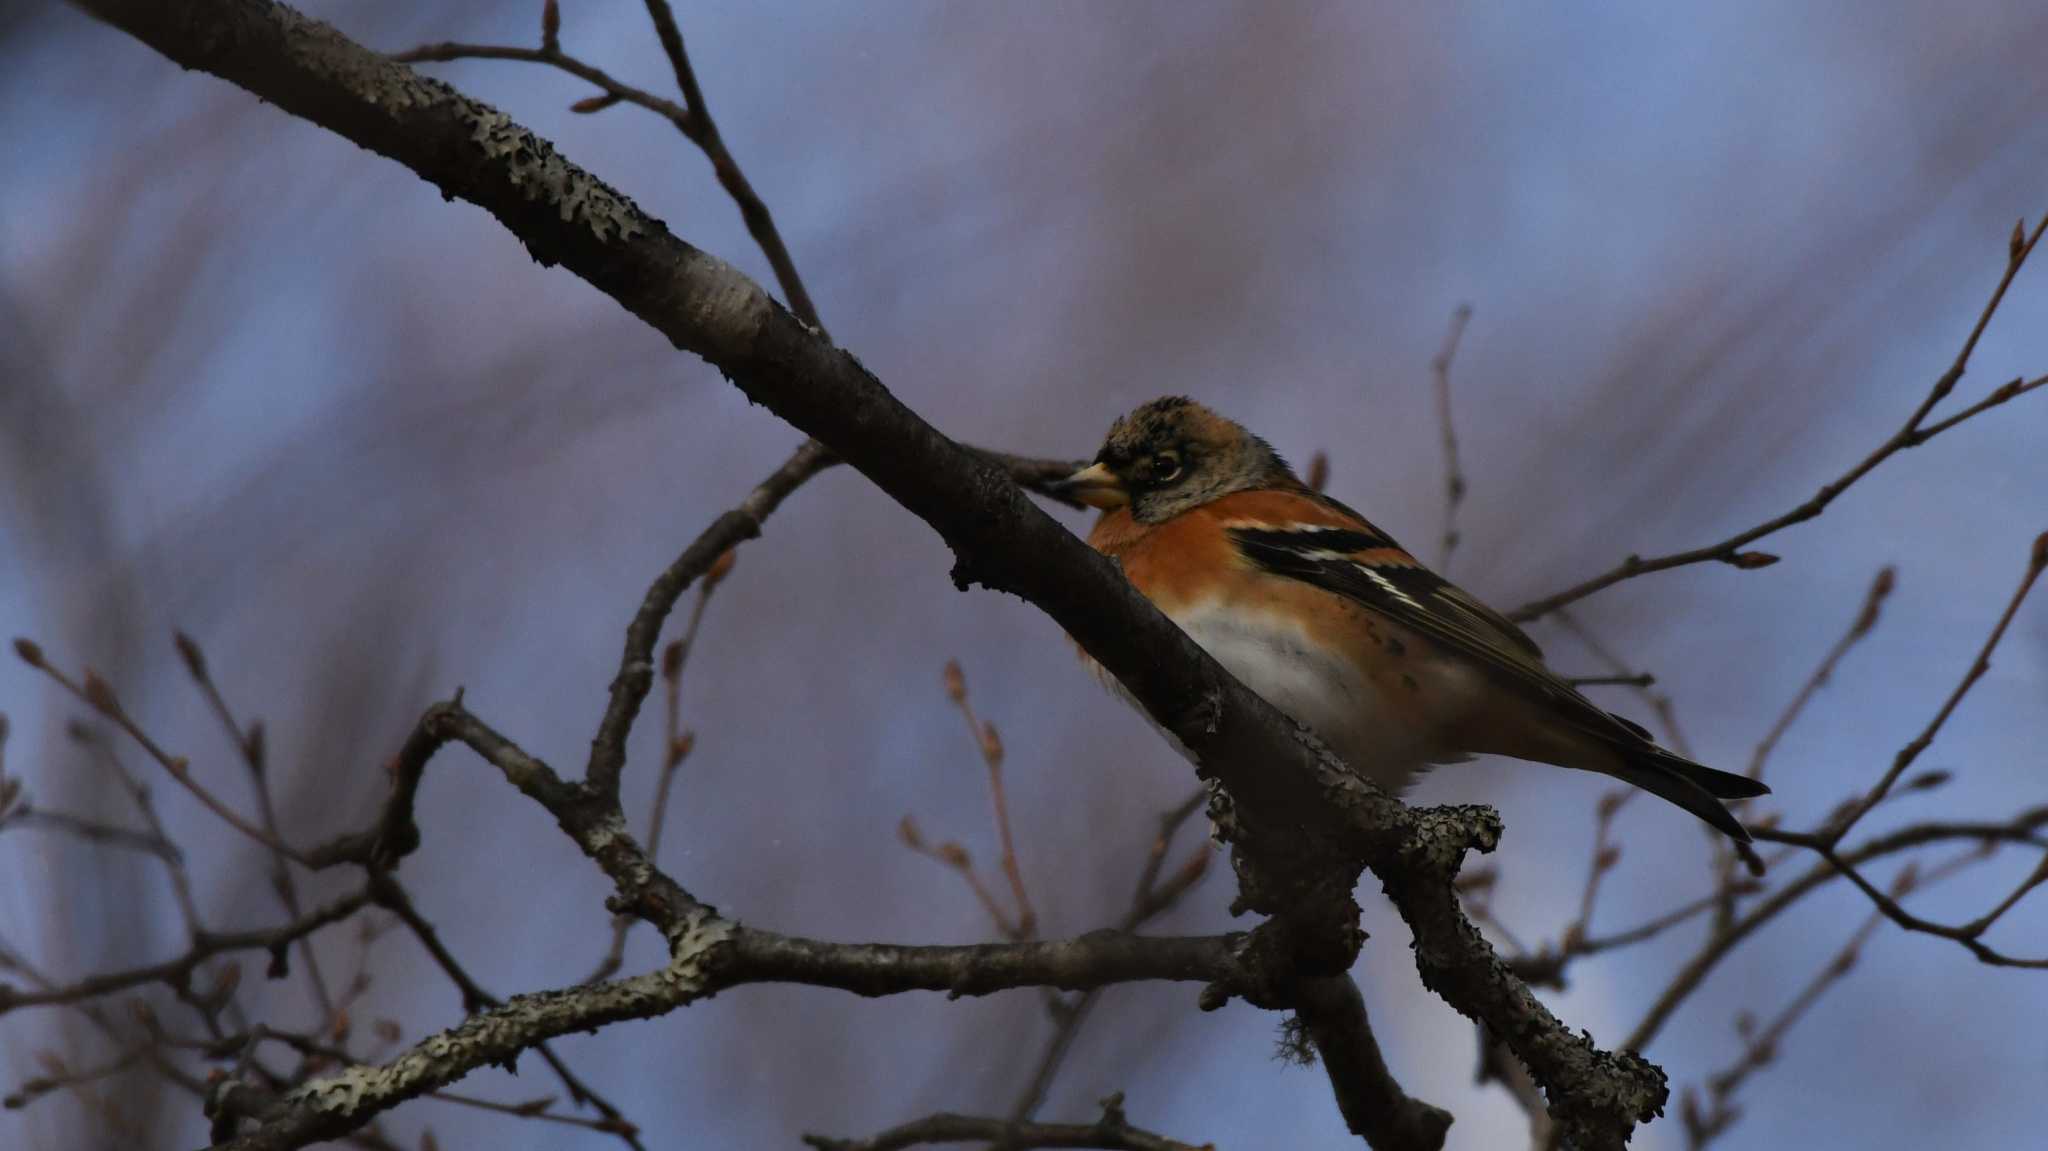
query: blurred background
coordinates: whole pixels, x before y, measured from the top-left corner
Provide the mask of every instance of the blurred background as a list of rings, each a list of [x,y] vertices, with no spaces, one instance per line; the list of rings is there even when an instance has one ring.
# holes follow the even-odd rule
[[[948,434],[1028,454],[1086,456],[1116,414],[1162,392],[1187,393],[1244,420],[1299,462],[1327,450],[1332,491],[1430,558],[1443,525],[1442,462],[1428,364],[1459,301],[1476,308],[1453,372],[1469,496],[1451,575],[1507,608],[1641,554],[1706,543],[1793,506],[1891,434],[1950,360],[2000,273],[2014,220],[2048,212],[2041,5],[1709,3],[1648,11],[1606,6],[678,4],[711,109],[782,230],[833,335]],[[199,638],[231,703],[267,721],[282,826],[300,844],[361,823],[382,795],[382,766],[424,706],[462,684],[475,711],[565,770],[581,764],[631,612],[650,578],[800,437],[565,271],[539,269],[496,223],[398,168],[55,5],[11,3],[0,22],[0,628],[100,671],[160,739],[240,804],[248,782],[171,649],[174,626]],[[1048,935],[1089,931],[1121,915],[1158,813],[1190,790],[1189,768],[1077,668],[1058,629],[1019,600],[951,589],[946,548],[920,523],[843,469],[797,493],[713,598],[682,698],[698,746],[679,779],[662,860],[692,891],[751,923],[828,938],[973,943],[993,932],[963,883],[896,841],[901,816],[995,863],[985,773],[939,679],[953,657],[1004,740],[1021,863]],[[1632,581],[1583,603],[1579,617],[1658,678],[1701,759],[1737,770],[1888,563],[1900,572],[1885,618],[1782,743],[1771,773],[1788,824],[1806,827],[1878,774],[1964,672],[2048,520],[2048,401],[2030,396],[1889,462],[1820,518],[1762,544],[1785,562],[1751,573],[1713,564]],[[1035,993],[957,1002],[766,986],[558,1046],[663,1147],[792,1147],[801,1131],[857,1136],[933,1110],[1005,1111],[1052,1027]],[[2019,1147],[2048,1125],[2048,975],[1982,968],[1954,944],[1885,928],[1750,1088],[1725,1147]],[[605,950],[604,884],[539,810],[470,757],[444,752],[420,797],[426,841],[402,874],[454,953],[501,995],[576,981]],[[1053,1090],[1045,1117],[1084,1120],[1115,1089],[1137,1124],[1230,1148],[1351,1146],[1322,1073],[1272,1058],[1278,1018],[1240,1005],[1201,1015],[1192,986],[1114,988]],[[0,941],[70,978],[177,954],[185,938],[156,861],[26,829],[0,836]],[[549,137],[692,241],[773,282],[702,156],[660,120],[630,108],[572,116],[585,85],[529,64],[428,66]],[[1936,815],[1996,819],[2048,798],[2048,604],[2033,603],[1923,765],[1957,772],[1948,788],[1874,814],[1869,831]],[[1452,1147],[1520,1145],[1524,1119],[1500,1088],[1475,1085],[1472,1028],[1419,985],[1400,922],[1368,882],[1360,979],[1394,1070],[1411,1092],[1455,1111]],[[1496,908],[1524,939],[1554,937],[1576,908],[1600,779],[1485,761],[1429,777],[1413,798],[1496,802],[1507,819]],[[1647,1051],[1682,1088],[1737,1057],[1736,1014],[1778,1009],[1863,919],[1866,901],[1843,885],[1811,898],[1725,962]],[[63,730],[78,710],[28,667],[0,662],[7,762],[37,804],[130,821],[124,799]],[[1623,859],[1593,925],[1621,929],[1709,889],[1707,842],[1675,808],[1634,803],[1617,823]],[[216,928],[280,922],[261,853],[158,778],[158,800]],[[1550,1004],[1605,1045],[1621,1040],[1701,937],[1699,925],[1579,966]],[[536,44],[540,3],[377,3],[309,4],[359,41],[391,51],[438,39]],[[409,1041],[460,1018],[460,997],[402,931],[369,951],[373,987],[356,1017],[399,1020]],[[2048,364],[2048,268],[2019,279],[1949,410]],[[656,92],[672,85],[638,3],[565,4],[564,47]],[[418,1101],[386,1121],[402,1144],[430,1125],[447,1146],[613,1146],[607,1137]],[[108,1053],[75,1014],[43,1008],[0,1017],[0,1080],[39,1074],[35,1052]],[[108,1133],[74,1096],[0,1114],[0,1143],[35,1150],[99,1145]],[[2014,853],[1920,897],[1940,919],[1976,915],[2033,863]],[[1232,884],[1221,867],[1156,930],[1225,930]],[[249,958],[243,1002],[286,1022],[308,1018],[300,982],[266,985]],[[463,1085],[503,1099],[557,1090],[533,1057]],[[1997,929],[2009,950],[2048,951],[2048,906],[2036,899]],[[154,1128],[167,1148],[204,1142],[196,1104],[170,1092]],[[643,817],[659,755],[655,721],[636,732],[628,809]],[[1534,633],[1566,672],[1604,670],[1548,623]],[[337,979],[360,952],[346,927],[318,943]],[[1639,1147],[1683,1147],[1675,1119],[1641,1132]],[[659,961],[638,934],[628,964]]]

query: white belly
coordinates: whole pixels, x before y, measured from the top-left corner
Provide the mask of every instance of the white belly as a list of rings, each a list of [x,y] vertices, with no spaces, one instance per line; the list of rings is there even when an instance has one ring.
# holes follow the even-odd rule
[[[1284,618],[1194,608],[1170,616],[1192,639],[1250,689],[1310,730],[1360,774],[1398,795],[1429,764],[1464,759],[1429,747],[1426,732],[1415,727],[1416,710],[1393,713],[1378,689],[1345,661],[1308,642],[1305,633]],[[1097,673],[1130,703],[1130,696],[1096,664]],[[1433,680],[1445,668],[1422,665],[1416,671]]]

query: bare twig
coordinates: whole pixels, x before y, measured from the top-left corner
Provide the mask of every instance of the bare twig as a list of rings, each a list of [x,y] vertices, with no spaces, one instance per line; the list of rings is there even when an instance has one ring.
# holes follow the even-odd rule
[[[0,1106],[10,1111],[25,1108],[43,1095],[62,1090],[76,1090],[120,1074],[142,1063],[148,1057],[145,1045],[121,1053],[109,1060],[89,1067],[74,1069],[53,1053],[43,1053],[42,1062],[46,1074],[23,1081],[16,1089],[0,1099]]]
[[[698,83],[667,0],[646,0],[646,6],[685,103],[685,118],[676,126],[706,154],[720,183],[739,208],[744,222],[771,265],[791,311],[801,320],[822,332],[824,326],[805,288],[768,209],[729,152],[709,110],[708,103]]]
[[[674,779],[694,747],[694,736],[681,725],[681,683],[688,658],[695,650],[697,636],[712,592],[733,568],[737,553],[728,549],[699,580],[697,597],[681,636],[664,649],[661,669],[664,687],[663,762],[651,806],[645,849],[651,859],[658,859]],[[613,976],[623,965],[625,944],[635,921],[631,916],[615,915],[612,921],[612,935],[606,954],[584,983],[595,983]]]
[[[291,943],[321,928],[345,919],[369,903],[369,893],[361,890],[319,908],[301,918],[268,930],[200,934],[182,956],[162,963],[89,977],[71,984],[24,992],[0,983],[0,1015],[21,1007],[73,1004],[133,987],[159,982],[176,990],[190,990],[192,974],[203,964],[218,957],[241,951],[269,951],[275,965]]]
[[[1119,923],[1119,931],[1134,931],[1171,908],[1206,875],[1211,849],[1203,842],[1163,884],[1160,877],[1172,844],[1184,824],[1203,807],[1209,792],[1203,786],[1160,816],[1128,910]],[[1102,989],[1092,989],[1063,1004],[1056,1014],[1054,1029],[1031,1075],[1009,1111],[1010,1120],[1030,1120],[1043,1104],[1053,1082],[1100,999]]]
[[[253,723],[246,731],[238,721],[209,670],[208,662],[196,640],[182,631],[174,634],[174,644],[189,674],[246,765],[255,792],[261,827],[273,841],[282,842],[274,801],[270,789],[262,725]],[[331,1028],[338,1017],[338,1010],[310,939],[301,939],[298,947],[314,1000]],[[303,916],[303,906],[287,854],[272,848],[272,887],[290,918]]]
[[[1038,1148],[1094,1148],[1112,1151],[1214,1151],[1212,1144],[1197,1147],[1130,1126],[1124,1116],[1121,1093],[1103,1100],[1104,1114],[1095,1124],[1048,1124],[940,1113],[907,1123],[865,1139],[843,1139],[812,1135],[803,1136],[804,1143],[817,1151],[894,1151],[923,1145],[989,1141],[1019,1151]]]
[[[1968,692],[1989,669],[1991,656],[2043,570],[2048,567],[2048,532],[2035,538],[2022,580],[1966,673],[1922,732],[1900,750],[1890,767],[1875,786],[1842,815],[1833,821],[1823,838],[1829,847],[1837,844],[1860,819],[1885,798],[1906,770],[1932,742]]]
[[[987,770],[995,823],[1000,845],[1000,867],[1008,883],[1015,910],[1015,919],[1005,929],[1005,935],[1018,940],[1036,937],[1037,917],[1024,882],[1015,847],[1003,774],[1004,748],[994,723],[978,719],[973,709],[963,673],[957,661],[949,660],[944,669],[943,680],[947,696],[960,712]],[[960,866],[1001,927],[1005,920],[974,876],[962,852]]]
[[[119,827],[66,812],[39,809],[28,803],[21,803],[0,818],[0,831],[10,827],[37,828],[65,833],[85,841],[152,854],[169,862],[182,858],[175,846],[153,832]]]
[[[723,514],[701,533],[652,583],[628,628],[619,668],[611,686],[609,703],[594,740],[585,779],[603,795],[616,798],[619,774],[624,765],[626,737],[652,684],[654,650],[662,625],[682,592],[740,543],[758,537],[763,521],[797,488],[832,462],[829,451],[814,441],[808,441],[747,495],[738,507]]]
[[[1530,621],[1629,578],[1703,562],[1717,561],[1744,568],[1765,566],[1776,557],[1741,549],[1783,529],[1817,517],[1848,488],[1898,452],[1915,447],[1973,417],[2048,384],[2048,376],[2009,381],[1970,407],[1929,425],[1926,421],[1933,408],[1952,393],[1967,369],[1970,358],[2016,276],[2048,227],[2048,214],[2029,233],[2018,227],[2008,248],[2008,260],[2001,277],[1955,357],[1900,428],[1854,466],[1822,487],[1813,497],[1782,514],[1711,545],[1648,558],[1632,555],[1610,570],[1557,593],[1525,604],[1508,615],[1517,622]]]
[[[137,725],[124,709],[109,684],[88,668],[77,681],[47,661],[40,647],[28,639],[15,639],[15,653],[29,666],[39,671],[81,702],[116,725],[171,775],[173,779],[228,825],[261,845],[296,861],[304,861],[297,852],[236,812],[192,777],[189,762],[168,752]]]
[[[1457,524],[1458,513],[1467,489],[1467,482],[1461,468],[1451,405],[1451,367],[1465,329],[1472,315],[1472,305],[1461,303],[1454,310],[1443,342],[1431,366],[1444,459],[1445,477],[1445,514],[1437,565],[1440,571],[1448,571],[1452,556],[1460,540]]]
[[[1761,779],[1766,762],[1779,741],[1819,689],[1827,684],[1842,659],[1853,646],[1871,631],[1877,622],[1884,602],[1896,584],[1895,568],[1887,566],[1879,571],[1866,594],[1864,602],[1845,633],[1833,646],[1755,748],[1747,769],[1748,778]]]
[[[1787,1033],[1829,989],[1841,981],[1853,969],[1864,946],[1884,921],[1881,914],[1874,911],[1850,937],[1841,949],[1762,1027],[1757,1027],[1745,1016],[1738,1018],[1738,1028],[1744,1039],[1744,1050],[1729,1067],[1706,1078],[1706,1103],[1690,1088],[1681,1096],[1680,1115],[1691,1151],[1699,1151],[1728,1129],[1742,1115],[1732,1098],[1753,1074],[1773,1063]],[[1922,873],[1909,862],[1893,882],[1890,894],[1896,898],[1932,885],[1988,857],[1982,849],[1972,849]]]
[[[1815,890],[1848,873],[1857,865],[1924,845],[1961,840],[1991,847],[2009,843],[2027,844],[2048,851],[2041,829],[2048,824],[2048,805],[2021,812],[2008,822],[1926,822],[1872,839],[1853,849],[1838,850],[1783,886],[1762,896],[1758,903],[1727,926],[1710,934],[1690,961],[1682,966],[1622,1045],[1627,1049],[1642,1050],[1656,1037],[1677,1007],[1695,990],[1706,975],[1743,939]],[[1758,838],[1772,838],[1774,834],[1766,830]]]
[[[637,1128],[623,1119],[613,1116],[594,1118],[553,1111],[555,1100],[551,1097],[542,1097],[517,1103],[506,1103],[446,1090],[431,1092],[427,1097],[452,1104],[509,1115],[519,1118],[551,1123],[622,1136],[638,1135]]]
[[[397,917],[414,935],[462,996],[463,1010],[470,1015],[501,1006],[504,1001],[482,987],[444,945],[432,924],[418,912],[405,889],[389,873],[373,873],[370,891],[374,900]],[[611,1124],[606,1129],[620,1136],[629,1146],[640,1148],[636,1126],[625,1119],[620,1109],[582,1080],[547,1043],[535,1043],[534,1047],[576,1103],[592,1105]]]

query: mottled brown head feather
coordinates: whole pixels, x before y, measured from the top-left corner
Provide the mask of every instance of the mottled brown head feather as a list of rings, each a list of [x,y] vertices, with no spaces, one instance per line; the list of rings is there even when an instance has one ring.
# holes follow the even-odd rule
[[[1290,468],[1268,443],[1236,423],[1185,397],[1168,396],[1148,402],[1114,422],[1095,460],[1115,473],[1129,492],[1133,517],[1143,523],[1155,523],[1233,492],[1279,486],[1300,486]]]

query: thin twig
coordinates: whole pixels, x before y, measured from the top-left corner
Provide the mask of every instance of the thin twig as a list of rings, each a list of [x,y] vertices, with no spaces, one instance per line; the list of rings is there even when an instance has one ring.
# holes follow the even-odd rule
[[[1691,1151],[1700,1151],[1731,1126],[1741,1115],[1732,1098],[1753,1074],[1773,1063],[1787,1033],[1829,989],[1844,979],[1855,965],[1863,948],[1884,921],[1882,914],[1874,911],[1851,935],[1840,950],[1761,1029],[1739,1016],[1737,1025],[1744,1039],[1744,1050],[1731,1066],[1706,1078],[1707,1103],[1702,1107],[1698,1094],[1689,1088],[1681,1097],[1680,1116]],[[1921,873],[1910,862],[1893,882],[1891,894],[1897,898],[1928,887],[1988,858],[1982,850],[1972,849]]]
[[[0,1014],[22,1007],[71,1004],[151,983],[161,983],[174,989],[187,989],[195,969],[211,959],[241,951],[271,951],[274,960],[289,944],[321,928],[347,918],[369,903],[369,892],[359,891],[327,904],[298,919],[268,930],[200,934],[184,954],[166,962],[89,977],[71,984],[24,992],[0,983]]]
[[[2048,532],[2035,538],[2022,580],[1964,676],[1925,728],[1897,754],[1891,766],[1875,786],[1834,823],[1824,836],[1829,847],[1836,845],[1859,820],[1886,797],[1903,773],[1932,742],[1968,692],[1989,669],[1991,656],[2043,570],[2048,567]]]
[[[1710,545],[1648,558],[1632,555],[1610,570],[1557,593],[1528,603],[1508,614],[1517,623],[1530,621],[1629,578],[1708,561],[1719,561],[1739,567],[1759,567],[1775,561],[1775,556],[1740,550],[1781,530],[1817,517],[1848,488],[1899,451],[1915,447],[1979,414],[2047,385],[2048,376],[2010,381],[1964,410],[1930,425],[1925,422],[1932,409],[1952,392],[1965,373],[1972,354],[2012,282],[2048,227],[2048,215],[2029,233],[2017,228],[2008,249],[2008,262],[1996,286],[1956,356],[1900,428],[1854,466],[1820,488],[1814,496],[1783,514]]]
[[[1453,311],[1449,327],[1439,351],[1431,363],[1438,418],[1443,449],[1445,474],[1445,503],[1444,524],[1437,564],[1438,571],[1448,572],[1453,552],[1461,540],[1457,525],[1458,513],[1467,490],[1467,482],[1461,468],[1451,406],[1451,367],[1465,329],[1472,315],[1471,304],[1461,303]]]
[[[84,672],[82,680],[76,681],[46,660],[39,646],[25,639],[16,639],[14,645],[17,655],[31,667],[41,672],[85,705],[114,723],[192,795],[231,827],[261,845],[301,863],[304,859],[292,848],[241,816],[192,777],[189,762],[168,752],[136,724],[123,708],[110,685],[89,669]]]
[[[1207,803],[1208,789],[1201,786],[1160,816],[1127,910],[1117,929],[1132,932],[1169,910],[1205,876],[1211,852],[1208,843],[1199,844],[1195,852],[1164,883],[1160,882],[1165,861],[1182,826]],[[1104,992],[1096,987],[1067,1002],[1056,1015],[1055,1027],[1030,1077],[1007,1114],[1012,1121],[1030,1120],[1044,1103],[1054,1080]]]
[[[1852,849],[1838,850],[1780,888],[1764,895],[1759,902],[1723,929],[1711,933],[1692,958],[1683,965],[1620,1047],[1641,1051],[1655,1038],[1677,1007],[1696,990],[1702,980],[1740,942],[1813,891],[1845,875],[1858,875],[1849,869],[1868,861],[1929,844],[1958,840],[1993,846],[2009,843],[2027,844],[2048,852],[2048,840],[2043,839],[2041,829],[2048,824],[2048,805],[2019,813],[2009,822],[1924,822],[1872,839]],[[1758,838],[1770,839],[1776,834],[1767,829],[1758,833]]]
[[[1037,916],[1024,883],[1016,850],[1003,774],[1004,749],[998,732],[993,723],[977,719],[967,691],[964,676],[956,660],[946,664],[944,679],[948,695],[960,712],[987,770],[993,810],[1001,850],[1000,865],[1008,883],[1017,914],[1014,922],[1015,938],[1020,940],[1036,937]]]
[[[418,911],[404,888],[388,873],[372,874],[371,897],[406,925],[462,996],[464,1013],[471,1016],[502,1005],[502,1000],[481,986],[440,940],[438,932]],[[574,1073],[548,1043],[542,1042],[532,1045],[576,1103],[593,1105],[605,1118],[616,1121],[612,1130],[631,1146],[640,1149],[636,1126],[625,1119],[621,1111]]]
[[[1122,1109],[1121,1094],[1103,1100],[1104,1114],[1095,1124],[1048,1124],[940,1113],[906,1123],[865,1139],[842,1139],[806,1134],[802,1141],[816,1151],[896,1151],[921,1145],[972,1142],[994,1142],[1017,1151],[1039,1148],[1096,1148],[1111,1151],[1213,1151],[1213,1145],[1198,1147],[1129,1126]]]
[[[65,833],[85,841],[147,853],[169,861],[178,860],[180,856],[175,846],[154,833],[115,826],[70,813],[40,809],[25,803],[9,811],[0,821],[0,830],[12,827],[37,828]]]
[[[1827,684],[1846,653],[1873,629],[1879,618],[1883,603],[1895,587],[1896,575],[1894,567],[1886,566],[1875,577],[1858,612],[1845,633],[1832,647],[1755,748],[1746,772],[1750,779],[1761,779],[1766,762],[1780,740],[1816,693]]]
[[[519,1118],[552,1123],[610,1134],[637,1134],[637,1128],[622,1119],[610,1116],[596,1118],[562,1113],[552,1110],[555,1100],[549,1096],[517,1103],[505,1103],[442,1089],[431,1093],[426,1097],[471,1108],[509,1115]]]
[[[208,662],[196,640],[182,631],[174,633],[174,643],[189,674],[247,767],[255,794],[261,827],[274,841],[282,842],[274,800],[270,788],[262,726],[258,722],[245,729],[237,719],[210,671]],[[320,966],[317,953],[310,939],[301,939],[299,953],[316,1003],[331,1029],[339,1018],[338,1008]],[[303,914],[303,906],[287,855],[272,849],[272,886],[289,917],[298,918]]]

